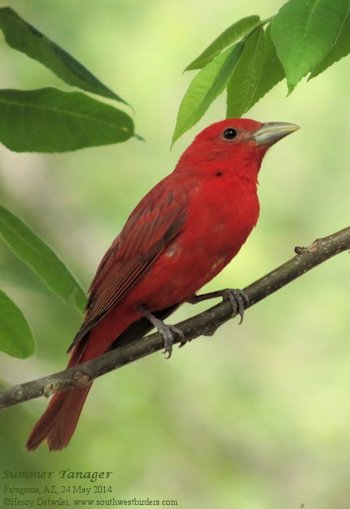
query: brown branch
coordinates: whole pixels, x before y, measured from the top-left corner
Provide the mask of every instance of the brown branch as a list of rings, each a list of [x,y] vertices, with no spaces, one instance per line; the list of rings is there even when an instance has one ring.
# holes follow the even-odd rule
[[[130,343],[87,362],[77,365],[72,368],[32,381],[11,387],[0,392],[0,409],[32,399],[43,395],[48,396],[54,392],[89,383],[94,379],[110,371],[148,355],[163,348],[163,340],[160,334],[156,333],[142,338],[136,339]],[[327,237],[315,241],[307,248],[295,247],[296,256],[244,289],[249,299],[249,307],[255,304],[323,262],[339,253],[350,249],[350,226]],[[203,335],[212,335],[220,325],[234,317],[229,303],[223,302],[199,314],[178,324],[177,327],[182,330],[187,340],[191,340]]]

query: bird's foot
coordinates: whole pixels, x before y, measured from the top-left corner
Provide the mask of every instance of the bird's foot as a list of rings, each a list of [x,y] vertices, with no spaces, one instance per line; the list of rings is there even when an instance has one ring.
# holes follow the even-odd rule
[[[192,304],[205,300],[220,297],[222,297],[223,301],[226,301],[230,303],[232,308],[232,314],[240,316],[240,323],[242,323],[244,315],[245,308],[249,305],[249,299],[247,295],[243,290],[237,289],[226,289],[199,295],[195,295],[188,301]]]
[[[181,339],[181,344],[186,342],[184,334],[182,330],[175,326],[166,324],[160,319],[155,316],[149,311],[142,306],[138,306],[139,309],[143,314],[157,330],[163,338],[164,342],[164,352],[168,360],[171,357],[173,346],[177,336]]]

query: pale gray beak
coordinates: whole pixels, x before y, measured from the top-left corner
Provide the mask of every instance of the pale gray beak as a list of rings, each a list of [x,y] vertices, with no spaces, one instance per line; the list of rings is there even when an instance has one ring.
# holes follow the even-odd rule
[[[299,129],[299,126],[290,123],[280,122],[269,122],[263,124],[259,129],[252,134],[252,137],[258,145],[271,145],[275,143],[286,136]]]

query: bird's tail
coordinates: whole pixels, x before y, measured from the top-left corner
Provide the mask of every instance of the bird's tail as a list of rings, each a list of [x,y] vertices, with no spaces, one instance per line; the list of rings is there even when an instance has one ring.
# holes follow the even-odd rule
[[[52,450],[59,450],[67,446],[75,430],[84,404],[92,384],[76,387],[55,394],[49,404],[47,409],[39,420],[35,425],[29,436],[26,446],[29,451],[36,449],[44,440],[47,440],[49,449]],[[92,359],[108,351],[114,340],[138,317],[125,313],[124,314],[122,309],[119,315],[110,316],[103,320],[90,332],[88,337],[84,338],[75,345],[74,345],[68,367],[70,367],[82,362]]]
[[[28,439],[26,446],[29,451],[36,449],[46,438],[50,450],[60,450],[67,446],[76,428],[83,405],[91,387],[91,384],[87,386],[75,388],[55,394],[50,402],[48,407],[43,415],[35,425]]]
[[[46,439],[50,450],[60,450],[68,445],[77,425],[83,406],[92,384],[81,387],[77,387],[54,394],[46,410],[34,427],[31,432],[26,445],[28,451],[34,450]],[[88,350],[88,337],[87,339],[76,345],[73,350],[68,364],[68,368],[86,360],[90,356]]]

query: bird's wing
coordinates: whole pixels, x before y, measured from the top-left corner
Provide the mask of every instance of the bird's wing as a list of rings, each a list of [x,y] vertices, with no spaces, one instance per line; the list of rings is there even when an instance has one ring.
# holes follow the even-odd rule
[[[79,342],[111,309],[117,305],[134,286],[155,261],[164,249],[182,230],[185,220],[185,213],[188,200],[188,194],[182,186],[169,186],[166,178],[149,192],[133,211],[119,236],[114,241],[102,260],[90,288],[84,323],[75,338],[69,350]]]

